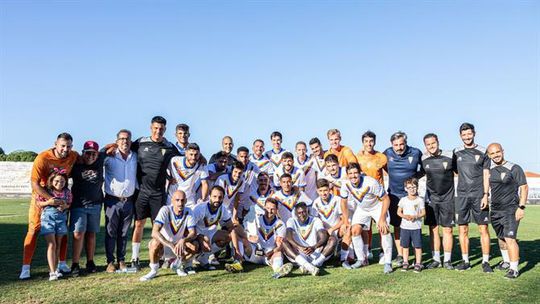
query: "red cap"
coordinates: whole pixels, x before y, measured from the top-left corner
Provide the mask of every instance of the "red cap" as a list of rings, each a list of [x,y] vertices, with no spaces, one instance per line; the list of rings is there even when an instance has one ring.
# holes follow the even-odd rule
[[[98,152],[99,152],[99,146],[97,142],[93,141],[86,141],[84,144],[83,151],[88,151],[92,150]]]

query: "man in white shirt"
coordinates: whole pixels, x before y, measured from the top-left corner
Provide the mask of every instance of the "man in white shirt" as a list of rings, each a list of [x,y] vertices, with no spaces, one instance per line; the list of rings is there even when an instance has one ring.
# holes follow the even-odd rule
[[[105,208],[105,225],[106,229],[105,242],[105,248],[108,265],[106,271],[110,273],[115,272],[118,268],[124,272],[127,268],[125,263],[125,259],[127,240],[127,236],[133,217],[133,207],[136,188],[137,190],[137,157],[136,153],[131,151],[131,131],[122,128],[117,134],[116,144],[118,148],[114,156],[107,156],[104,161],[104,175],[105,181],[104,186],[106,195],[104,200]],[[118,265],[114,264],[118,261]]]

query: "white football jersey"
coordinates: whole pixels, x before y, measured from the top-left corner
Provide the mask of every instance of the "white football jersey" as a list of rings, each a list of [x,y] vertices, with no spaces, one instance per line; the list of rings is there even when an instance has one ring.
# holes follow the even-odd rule
[[[183,239],[187,229],[195,228],[196,225],[193,216],[193,211],[189,208],[184,208],[184,209],[181,215],[176,215],[172,205],[167,205],[161,207],[153,223],[159,223],[162,227],[160,231],[161,235],[168,241],[176,244],[179,240]]]
[[[222,186],[225,191],[223,202],[224,206],[231,210],[234,208],[233,203],[237,195],[241,195],[244,191],[245,187],[245,183],[242,174],[239,179],[236,183],[232,182],[231,173],[222,175],[216,180],[215,185]]]
[[[273,191],[269,189],[269,191],[265,194],[261,194],[257,188],[255,191],[252,191],[249,197],[251,204],[250,208],[253,208],[256,215],[260,215],[264,214],[265,210],[264,208],[265,206],[266,199],[272,195]]]
[[[289,218],[293,217],[294,208],[298,203],[302,202],[306,203],[312,213],[311,208],[312,202],[303,191],[298,191],[293,193],[289,195],[285,194],[282,190],[279,190],[270,196],[275,199],[279,202],[278,213],[280,218],[286,223]]]
[[[256,156],[255,155],[251,154],[249,160],[253,163],[258,167],[260,172],[265,172],[271,176],[272,176],[273,172],[274,172],[272,163],[271,162],[263,153],[260,158],[256,158]]]
[[[240,203],[245,209],[249,209],[250,204],[250,196],[252,192],[257,190],[258,186],[257,178],[260,172],[259,168],[252,162],[248,162],[245,170],[243,173],[244,182],[245,184],[243,193],[240,198]]]
[[[381,199],[386,193],[383,186],[376,180],[372,177],[360,175],[360,181],[359,185],[355,186],[348,180],[343,183],[340,192],[342,198],[348,199],[348,205],[350,206],[354,205],[358,208],[368,211],[375,209],[377,205],[381,203]]]
[[[340,192],[343,182],[347,180],[346,169],[342,167],[341,167],[338,172],[338,176],[332,176],[326,169],[326,167],[323,171],[322,174],[323,175],[318,178],[326,179],[331,185],[332,194],[340,196]]]
[[[210,231],[215,232],[217,229],[218,225],[222,226],[231,220],[231,214],[227,207],[222,204],[215,212],[211,211],[209,202],[204,202],[196,206],[193,213],[194,220],[196,225],[198,234],[208,235]]]
[[[326,229],[330,228],[336,225],[340,221],[341,213],[341,206],[340,208],[341,201],[341,197],[334,195],[330,195],[328,202],[324,202],[321,197],[317,197],[314,201],[312,207],[317,213],[319,218],[322,220]]]
[[[273,149],[266,152],[264,154],[267,159],[269,159],[272,166],[272,172],[276,172],[275,171],[279,166],[281,164],[281,160],[283,153],[288,152],[288,151],[282,148],[281,149],[279,152],[274,152],[274,150]]]
[[[294,162],[294,166],[300,168],[304,172],[305,184],[306,182],[305,190],[306,194],[313,200],[317,197],[316,186],[316,181],[317,175],[316,170],[313,166],[315,161],[313,158],[307,157],[306,161],[302,162],[295,156]]]
[[[194,206],[196,199],[196,194],[201,181],[208,179],[208,172],[205,166],[198,162],[192,167],[187,166],[185,157],[180,156],[176,156],[171,159],[168,170],[169,170],[171,176],[176,180],[176,184],[169,184],[168,193],[168,201],[170,204],[170,199],[176,190],[181,190],[185,192],[187,201],[187,206],[190,207]]]
[[[251,225],[247,232],[250,235],[256,235],[258,238],[258,243],[259,247],[263,249],[265,253],[273,250],[276,246],[276,237],[285,238],[286,230],[286,226],[284,222],[276,216],[272,221],[268,222],[265,218],[264,215],[260,215],[255,218],[253,225]]]
[[[292,172],[288,173],[291,175],[292,179],[292,183],[294,186],[301,187],[306,187],[305,175],[303,170],[295,166],[293,166],[292,171]],[[278,186],[278,188],[280,184],[279,181],[280,178],[285,172],[283,165],[281,165],[275,170],[273,178],[274,180],[274,185]]]
[[[309,216],[307,220],[304,224],[299,223],[298,219],[294,218],[290,218],[287,222],[287,229],[292,229],[294,238],[300,245],[309,247],[317,245],[317,233],[321,230],[325,230],[324,226],[321,220],[317,217]]]

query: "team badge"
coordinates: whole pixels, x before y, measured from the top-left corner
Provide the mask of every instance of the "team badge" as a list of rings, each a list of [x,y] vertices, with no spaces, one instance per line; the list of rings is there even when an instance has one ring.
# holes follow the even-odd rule
[[[448,162],[443,162],[443,166],[445,170],[446,168],[447,170]]]
[[[480,158],[480,155],[475,155],[475,159],[477,163],[478,162]]]
[[[501,173],[501,180],[505,180],[504,179],[506,175],[506,173]]]
[[[410,164],[412,164],[413,158],[414,157],[410,156],[408,158]]]

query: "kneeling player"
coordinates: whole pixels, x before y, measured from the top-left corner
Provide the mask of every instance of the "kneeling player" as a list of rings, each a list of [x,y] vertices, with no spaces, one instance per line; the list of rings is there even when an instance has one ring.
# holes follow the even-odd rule
[[[348,261],[350,245],[351,243],[350,229],[348,229],[342,224],[340,203],[341,199],[341,196],[332,195],[330,189],[330,183],[324,179],[318,179],[316,182],[317,192],[319,197],[314,200],[312,207],[317,213],[329,235],[329,239],[334,239],[337,245],[339,239],[341,243],[340,259],[344,268],[351,269],[351,266]]]
[[[295,211],[296,217],[291,217],[287,222],[287,241],[283,243],[285,252],[288,258],[294,261],[299,265],[302,272],[308,272],[315,276],[319,274],[319,268],[324,262],[330,258],[333,253],[336,243],[335,238],[330,239],[328,234],[321,220],[320,219],[309,215],[309,211],[308,206],[302,202],[295,206]]]
[[[211,190],[209,201],[197,205],[194,211],[194,217],[198,233],[198,239],[202,252],[198,259],[204,269],[209,270],[216,270],[209,262],[209,258],[212,253],[215,253],[228,244],[231,240],[230,236],[234,227],[231,220],[231,214],[229,210],[223,203],[225,191],[221,186],[214,185]],[[218,231],[218,225],[222,228]]]
[[[289,274],[292,269],[293,265],[289,263],[283,265],[282,247],[286,232],[285,224],[277,216],[279,203],[275,199],[269,198],[264,202],[264,214],[255,216],[254,220],[248,223],[246,229],[247,235],[239,244],[241,253],[246,261],[256,264],[265,264],[271,266],[274,272],[272,277],[277,279]],[[233,267],[229,270],[234,272]]]
[[[198,247],[195,241],[196,239],[195,223],[193,217],[192,210],[185,207],[187,200],[184,191],[175,191],[171,199],[171,205],[161,207],[153,225],[152,234],[152,239],[149,244],[150,266],[150,272],[144,276],[140,278],[140,281],[147,281],[153,278],[157,275],[159,267],[159,260],[162,256],[167,259],[172,258],[177,258],[176,263],[177,267],[176,271],[179,276],[184,276],[195,273],[191,266],[193,255],[197,253]]]

